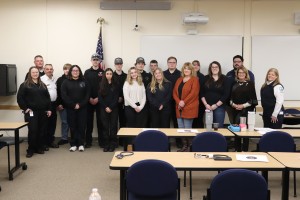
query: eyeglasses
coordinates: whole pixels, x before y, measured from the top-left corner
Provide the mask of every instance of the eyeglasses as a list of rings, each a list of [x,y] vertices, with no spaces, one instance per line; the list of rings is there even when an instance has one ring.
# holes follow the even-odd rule
[[[99,59],[93,59],[93,61],[99,61]]]

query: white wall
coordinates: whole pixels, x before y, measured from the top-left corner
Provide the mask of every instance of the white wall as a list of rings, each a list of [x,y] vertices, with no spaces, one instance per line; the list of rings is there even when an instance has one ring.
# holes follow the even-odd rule
[[[90,56],[95,50],[100,26],[96,22],[98,17],[104,18],[106,22],[103,27],[103,38],[105,62],[108,67],[113,67],[114,57],[123,57],[125,71],[133,65],[140,52],[140,39],[142,35],[185,35],[188,28],[181,23],[181,17],[183,13],[195,11],[203,12],[209,16],[210,20],[206,25],[198,25],[197,29],[200,35],[241,35],[245,37],[244,49],[245,65],[251,69],[251,35],[299,35],[299,26],[293,24],[293,13],[300,10],[300,1],[296,0],[179,0],[172,0],[172,9],[168,11],[120,11],[100,10],[100,0],[0,0],[0,27],[1,31],[0,38],[0,63],[16,64],[18,68],[18,85],[22,82],[29,67],[33,65],[33,57],[38,54],[44,55],[45,62],[54,64],[56,78],[62,74],[62,66],[66,63],[77,64],[85,70],[90,66]],[[12,121],[23,120],[20,111],[0,110],[0,121]],[[0,105],[17,105],[15,96],[9,97],[0,97]],[[137,23],[141,28],[139,32],[131,31],[136,22],[137,15]],[[298,106],[299,102],[286,102],[291,106]]]

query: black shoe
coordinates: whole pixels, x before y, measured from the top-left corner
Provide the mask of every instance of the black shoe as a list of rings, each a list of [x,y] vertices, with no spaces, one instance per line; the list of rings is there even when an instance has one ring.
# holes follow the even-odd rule
[[[43,147],[45,148],[42,150],[46,151],[49,151],[49,147],[47,145]]]
[[[49,143],[49,147],[52,148],[59,148],[59,145],[54,143],[53,141],[50,145]]]
[[[108,151],[110,152],[114,152],[115,150],[115,146],[113,145],[109,147]]]
[[[58,145],[63,145],[68,143],[68,140],[65,140],[61,139],[58,143]]]
[[[40,150],[42,149],[38,150],[35,152],[38,154],[44,154],[45,153],[44,150]]]
[[[29,158],[31,158],[33,156],[33,152],[31,151],[27,151],[26,157]]]
[[[104,147],[103,150],[103,152],[108,152],[110,148],[108,147]]]
[[[91,148],[92,145],[90,144],[85,144],[85,146],[83,147],[87,148]]]

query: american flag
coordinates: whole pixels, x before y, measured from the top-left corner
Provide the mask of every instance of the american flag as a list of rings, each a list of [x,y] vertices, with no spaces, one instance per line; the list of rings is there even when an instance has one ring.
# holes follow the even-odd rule
[[[100,55],[100,59],[102,60],[100,64],[99,63],[100,68],[104,70],[105,68],[104,61],[103,63],[104,57],[103,51],[102,36],[102,25],[100,28],[100,32],[98,38],[97,46],[96,51],[97,54]]]

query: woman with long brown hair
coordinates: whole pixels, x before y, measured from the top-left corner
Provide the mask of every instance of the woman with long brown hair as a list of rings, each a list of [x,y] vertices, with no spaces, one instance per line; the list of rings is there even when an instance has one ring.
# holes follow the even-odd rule
[[[38,68],[34,67],[30,67],[27,79],[20,85],[17,96],[17,100],[19,107],[23,110],[25,121],[28,122],[28,147],[26,157],[28,158],[32,157],[34,153],[44,154],[45,146],[44,136],[45,136],[47,124],[47,117],[51,117],[51,101],[49,93],[45,84],[40,80]]]

